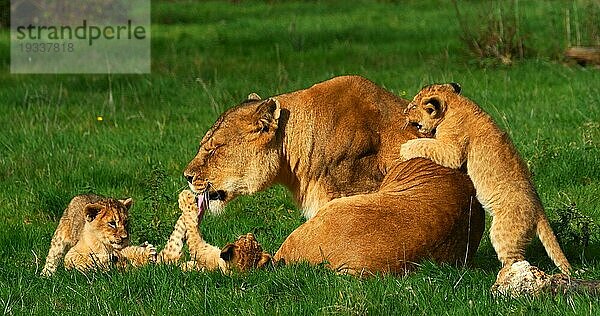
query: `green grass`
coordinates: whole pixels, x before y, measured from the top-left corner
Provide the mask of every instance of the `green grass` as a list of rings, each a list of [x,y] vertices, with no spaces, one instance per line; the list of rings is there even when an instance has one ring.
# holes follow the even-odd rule
[[[579,295],[510,300],[493,298],[488,291],[500,266],[486,236],[477,254],[475,267],[462,269],[426,263],[420,271],[404,278],[376,277],[363,280],[334,274],[322,267],[292,266],[231,276],[214,273],[184,273],[173,267],[152,266],[124,273],[114,271],[86,276],[61,270],[51,280],[38,277],[59,217],[72,196],[90,191],[116,197],[132,196],[136,202],[131,212],[133,241],[163,245],[178,215],[175,198],[185,186],[181,171],[194,155],[199,140],[221,111],[241,101],[250,91],[266,96],[300,89],[339,74],[360,74],[401,96],[411,97],[425,83],[454,81],[462,83],[464,93],[485,108],[510,135],[528,163],[549,216],[556,221],[556,211],[574,202],[580,212],[598,223],[600,207],[600,71],[568,66],[550,59],[563,44],[562,13],[573,4],[560,1],[519,3],[536,55],[509,68],[480,68],[470,59],[459,39],[460,31],[452,5],[446,1],[358,2],[349,6],[345,1],[322,2],[240,3],[153,2],[152,13],[152,75],[9,75],[9,44],[6,30],[0,32],[0,311],[9,314],[171,314],[478,314],[597,314],[598,299]],[[283,187],[278,187],[232,202],[221,217],[208,216],[201,227],[207,241],[220,246],[246,232],[254,232],[267,250],[274,253],[289,233],[304,221]],[[589,247],[564,240],[564,249],[575,269],[585,269],[582,278],[600,278],[600,239],[595,225]],[[530,247],[527,258],[547,271],[556,271],[537,241]],[[476,16],[487,9],[488,1],[462,3],[464,13]],[[111,92],[115,103],[108,101]]]

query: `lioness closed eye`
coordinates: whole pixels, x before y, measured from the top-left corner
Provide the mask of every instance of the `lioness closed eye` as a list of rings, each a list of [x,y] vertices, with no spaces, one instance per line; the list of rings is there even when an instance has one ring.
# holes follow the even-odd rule
[[[570,265],[563,253],[551,229],[527,168],[509,138],[478,105],[460,94],[460,86],[456,84],[435,84],[423,88],[406,108],[407,123],[416,126],[421,133],[434,137],[410,140],[401,146],[401,156],[406,160],[417,157],[428,158],[441,165],[452,168],[459,168],[466,162],[467,172],[474,184],[478,199],[493,217],[490,235],[493,246],[504,267],[510,267],[513,262],[524,260],[525,248],[536,232],[550,257],[563,273],[569,274]]]

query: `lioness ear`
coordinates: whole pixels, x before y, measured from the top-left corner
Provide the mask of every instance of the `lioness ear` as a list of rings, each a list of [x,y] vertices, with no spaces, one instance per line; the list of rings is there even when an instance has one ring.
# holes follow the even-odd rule
[[[231,243],[230,243],[226,245],[225,245],[220,254],[220,258],[227,262],[231,261],[233,258],[235,245]]]
[[[274,99],[269,98],[260,104],[256,109],[254,116],[254,131],[258,132],[269,133],[273,133],[277,128],[281,109],[278,101]]]
[[[132,198],[125,198],[127,199],[118,200],[129,210],[133,203],[133,202]]]
[[[437,96],[434,96],[424,100],[425,105],[424,108],[425,110],[431,118],[437,118],[441,116],[446,107],[445,103],[443,99]]]
[[[86,217],[86,221],[91,222],[95,219],[100,212],[102,208],[101,205],[95,203],[91,203],[86,205],[84,209],[84,213]]]
[[[256,93],[252,93],[248,95],[247,100],[250,101],[257,101],[261,100],[261,97]]]

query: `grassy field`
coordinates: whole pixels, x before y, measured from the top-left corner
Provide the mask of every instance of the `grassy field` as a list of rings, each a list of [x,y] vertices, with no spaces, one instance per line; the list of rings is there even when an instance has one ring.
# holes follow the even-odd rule
[[[184,273],[171,266],[151,266],[125,273],[115,271],[87,275],[59,270],[51,280],[38,277],[55,227],[68,201],[76,194],[92,192],[118,197],[132,196],[135,201],[130,228],[134,241],[163,246],[178,214],[176,202],[178,192],[186,186],[181,172],[196,151],[200,138],[223,110],[240,102],[250,91],[267,96],[300,89],[341,74],[359,74],[408,99],[425,83],[455,81],[462,84],[464,94],[480,103],[512,137],[533,172],[540,195],[572,266],[583,270],[581,278],[600,279],[600,233],[597,225],[600,215],[600,70],[565,65],[556,58],[565,44],[564,10],[575,7],[570,1],[520,2],[521,26],[532,49],[527,58],[510,66],[481,67],[466,51],[452,4],[442,1],[359,1],[349,5],[347,1],[283,2],[216,2],[172,1],[152,3],[152,75],[10,75],[8,32],[0,29],[0,312],[7,314],[275,314],[410,314],[414,315],[567,314],[598,315],[599,298],[575,295],[529,299],[496,299],[488,292],[499,266],[487,237],[482,241],[474,267],[461,269],[425,263],[419,272],[404,278],[384,276],[362,280],[334,274],[321,267],[293,266],[226,277],[218,273]],[[267,250],[274,253],[287,235],[304,221],[285,188],[279,186],[232,202],[222,216],[205,218],[202,229],[206,240],[220,246],[246,232],[254,232]],[[537,240],[530,248],[527,259],[547,271],[556,271]],[[490,7],[489,1],[462,3],[462,13],[475,19]]]

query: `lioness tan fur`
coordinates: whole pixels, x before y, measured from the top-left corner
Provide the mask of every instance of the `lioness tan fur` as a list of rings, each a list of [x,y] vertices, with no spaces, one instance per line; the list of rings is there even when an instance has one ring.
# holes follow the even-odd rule
[[[407,107],[407,121],[418,126],[421,132],[436,137],[411,140],[402,145],[401,154],[405,160],[417,157],[428,158],[441,165],[452,168],[459,168],[466,162],[467,172],[474,184],[478,199],[493,217],[490,235],[493,246],[504,268],[524,259],[525,248],[536,232],[550,257],[563,273],[569,274],[570,265],[562,251],[550,226],[531,178],[529,171],[509,138],[478,105],[460,94],[460,87],[456,84],[437,84],[424,87]]]
[[[467,176],[460,172],[438,166],[425,158],[401,163],[399,152],[401,144],[417,136],[414,128],[399,129],[406,117],[401,113],[408,103],[361,77],[345,76],[331,79],[306,89],[261,100],[253,93],[247,101],[223,113],[202,139],[197,155],[188,165],[184,172],[191,189],[198,194],[209,187],[211,194],[211,212],[220,212],[225,204],[240,195],[251,194],[277,183],[285,185],[293,194],[308,221],[289,235],[273,259],[289,263],[307,261],[314,264],[325,262],[333,269],[355,274],[385,272],[404,273],[426,258],[459,265],[469,261],[477,248],[484,229],[484,213],[474,197],[475,193]]]
[[[44,276],[50,276],[55,272],[58,262],[65,251],[69,249],[65,257],[64,267],[68,270],[74,268],[81,271],[97,268],[106,269],[113,263],[123,267],[129,264],[136,266],[142,265],[155,260],[156,252],[153,246],[147,244],[141,247],[133,246],[127,247],[129,239],[127,228],[128,210],[132,203],[132,199],[118,200],[90,194],[77,196],[72,199],[60,220],[52,240],[45,266],[41,273]]]

